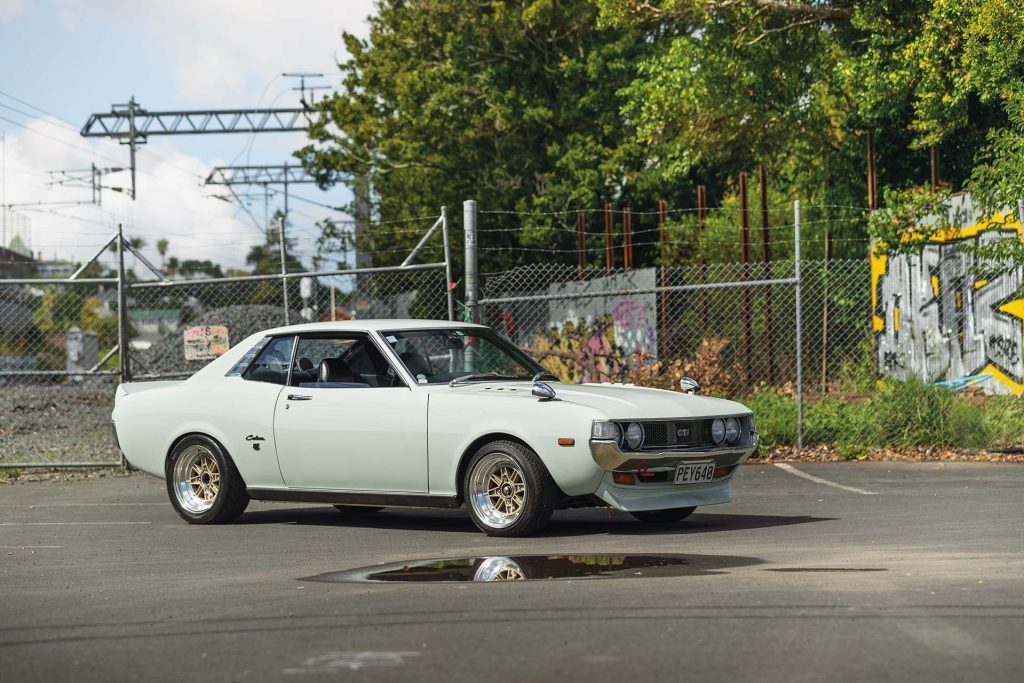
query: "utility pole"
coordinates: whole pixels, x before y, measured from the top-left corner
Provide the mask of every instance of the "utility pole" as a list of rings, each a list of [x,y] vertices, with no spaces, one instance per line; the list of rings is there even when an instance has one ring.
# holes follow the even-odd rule
[[[118,167],[99,168],[93,162],[88,169],[72,169],[48,171],[51,179],[46,185],[51,186],[58,186],[87,188],[91,190],[91,203],[97,206],[102,206],[102,190],[107,189],[117,192],[126,192],[125,188],[119,187],[104,187],[102,179],[104,175],[125,171],[129,169]]]
[[[0,247],[6,248],[7,244],[7,215],[8,209],[6,203],[6,133],[0,130],[0,158],[3,158],[0,162],[0,168],[3,168],[0,172],[0,206],[3,214],[2,223],[2,239],[0,239]]]

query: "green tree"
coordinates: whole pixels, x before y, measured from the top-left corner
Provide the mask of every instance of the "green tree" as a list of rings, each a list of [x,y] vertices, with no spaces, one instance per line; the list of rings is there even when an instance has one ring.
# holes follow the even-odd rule
[[[606,200],[650,205],[658,192],[643,181],[646,160],[620,107],[624,101],[619,91],[633,80],[636,62],[652,48],[639,32],[629,27],[599,27],[597,7],[585,0],[508,3],[495,1],[411,2],[383,0],[371,20],[369,41],[345,34],[348,57],[341,65],[342,89],[321,106],[325,117],[310,130],[311,143],[297,154],[323,186],[353,178],[368,178],[373,219],[382,221],[434,215],[443,204],[457,212],[463,199],[476,198],[483,210],[538,212],[596,207]],[[552,228],[572,226],[576,217],[518,217],[506,214],[485,214],[480,229],[489,231],[481,255],[482,268],[519,262],[533,256],[515,248],[574,248],[575,236]],[[376,250],[376,264],[399,263],[430,223],[375,225],[369,232]],[[461,221],[452,220],[455,242]]]

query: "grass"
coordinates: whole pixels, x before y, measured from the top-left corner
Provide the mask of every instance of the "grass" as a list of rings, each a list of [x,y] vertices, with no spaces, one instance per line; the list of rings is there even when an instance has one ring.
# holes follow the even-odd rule
[[[858,458],[869,447],[898,448],[902,447],[993,448],[1019,443],[1024,435],[1024,402],[1012,397],[979,397],[958,394],[945,389],[927,386],[918,381],[886,381],[865,397],[856,399],[828,396],[806,401],[804,413],[804,445],[831,445],[846,458]],[[794,398],[764,391],[756,392],[743,401],[754,412],[763,446],[767,449],[777,446],[790,446],[796,443],[796,403]]]

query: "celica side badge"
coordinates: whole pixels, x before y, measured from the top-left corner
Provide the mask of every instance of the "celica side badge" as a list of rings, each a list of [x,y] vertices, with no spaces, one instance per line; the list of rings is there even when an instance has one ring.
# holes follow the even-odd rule
[[[266,441],[264,437],[257,435],[251,434],[246,436],[246,441],[252,442],[252,447],[254,451],[260,451],[260,442]]]

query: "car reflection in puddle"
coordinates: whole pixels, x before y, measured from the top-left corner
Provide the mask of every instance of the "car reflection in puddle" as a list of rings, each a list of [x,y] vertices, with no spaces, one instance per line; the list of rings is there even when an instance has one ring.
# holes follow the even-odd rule
[[[532,580],[634,578],[698,576],[720,573],[730,568],[760,564],[761,560],[745,557],[700,555],[583,554],[579,555],[543,555],[483,556],[447,559],[431,559],[326,573],[300,580],[323,582],[478,582]]]

